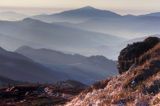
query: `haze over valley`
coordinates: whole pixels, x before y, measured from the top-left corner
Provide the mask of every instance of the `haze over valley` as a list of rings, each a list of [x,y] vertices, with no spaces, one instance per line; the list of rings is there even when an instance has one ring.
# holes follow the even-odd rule
[[[84,7],[72,10],[68,10],[63,12],[46,15],[42,14],[38,15],[22,17],[18,20],[19,14],[12,12],[8,13],[10,18],[12,14],[16,19],[14,20],[8,19],[0,21],[0,28],[1,46],[8,50],[13,51],[20,47],[25,45],[36,48],[46,48],[61,51],[66,53],[79,54],[86,56],[98,55],[102,55],[108,58],[113,60],[117,60],[118,54],[121,49],[126,45],[125,42],[130,43],[128,41],[142,37],[146,36],[153,35],[160,33],[159,30],[159,12],[155,13],[139,15],[121,15],[117,13],[107,10],[102,10],[89,6]]]
[[[4,0],[0,2],[0,106],[83,106],[160,106],[160,29],[160,9],[159,4],[160,0],[154,2],[150,0],[121,0],[117,1],[111,0],[58,0]]]
[[[24,69],[26,69],[31,71],[27,74],[32,76],[25,78],[21,78],[17,77],[20,73],[23,77],[23,75],[25,73],[16,71],[17,70],[22,71],[19,66],[16,65],[15,61],[19,61],[21,60],[16,60],[10,63],[7,62],[3,67],[10,66],[6,68],[10,68],[15,67],[16,72],[12,75],[9,75],[10,71],[6,69],[6,73],[2,72],[3,76],[15,81],[20,80],[26,82],[54,82],[58,81],[67,80],[74,80],[79,81],[88,85],[94,83],[95,81],[104,79],[107,75],[109,77],[117,74],[116,62],[118,58],[119,52],[128,44],[139,41],[143,41],[146,37],[150,35],[158,37],[159,30],[159,21],[160,17],[159,13],[154,13],[142,15],[134,16],[136,15],[121,15],[117,13],[107,10],[103,10],[99,9],[89,6],[84,7],[80,8],[52,14],[42,14],[31,16],[24,15],[12,12],[4,12],[2,13],[5,19],[0,21],[0,45],[2,48],[2,53],[8,53],[14,55],[10,57],[15,59],[14,54],[16,54],[18,58],[22,55],[27,59],[31,60],[29,64],[33,65]],[[36,71],[32,72],[31,70],[36,69],[37,67],[41,69],[37,71],[41,71],[45,73],[43,77],[45,78],[47,77],[46,81],[39,80],[40,76],[35,76]],[[50,79],[50,75],[55,77],[56,81],[54,79]],[[15,64],[12,66],[8,64]],[[36,72],[40,74],[42,72]],[[7,59],[10,59],[8,56]]]

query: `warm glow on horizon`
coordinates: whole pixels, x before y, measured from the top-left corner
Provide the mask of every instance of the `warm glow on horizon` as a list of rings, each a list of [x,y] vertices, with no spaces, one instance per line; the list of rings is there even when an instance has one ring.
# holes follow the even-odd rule
[[[138,14],[150,12],[155,12],[160,11],[160,5],[159,7],[160,0],[156,0],[156,2],[155,2],[152,0],[1,0],[0,3],[0,7],[2,8],[6,7],[23,8],[21,7],[29,9],[34,8],[40,8],[39,10],[37,9],[37,11],[44,13],[42,12],[45,12],[40,10],[51,8],[50,9],[56,10],[54,11],[63,10],[77,8],[85,6],[91,6],[102,9],[112,10],[119,13],[124,14]],[[52,12],[54,12],[53,10]]]

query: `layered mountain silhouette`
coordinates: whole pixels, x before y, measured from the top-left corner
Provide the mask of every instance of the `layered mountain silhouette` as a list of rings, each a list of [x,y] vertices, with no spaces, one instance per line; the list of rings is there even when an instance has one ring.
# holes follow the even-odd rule
[[[105,10],[98,9],[93,7],[87,6],[88,7],[84,7],[77,9],[70,10],[54,14],[46,15],[40,15],[32,17],[31,18],[42,21],[47,22],[54,25],[54,24],[66,27],[80,29],[78,30],[83,30],[92,32],[96,32],[106,34],[115,35],[121,37],[125,37],[129,38],[129,41],[127,38],[126,41],[122,40],[122,39],[118,41],[113,39],[109,40],[111,41],[115,41],[116,42],[109,43],[107,42],[102,44],[103,40],[101,38],[101,44],[99,45],[95,45],[89,48],[90,49],[83,48],[83,50],[79,48],[77,53],[79,53],[84,55],[89,54],[93,54],[91,55],[98,54],[103,55],[110,59],[112,59],[117,60],[118,54],[123,47],[125,47],[126,44],[134,42],[130,40],[130,39],[142,38],[147,35],[154,35],[160,33],[159,29],[159,25],[160,19],[158,13],[153,13],[134,16],[136,15],[120,15],[114,12]],[[69,50],[72,52],[71,48],[67,48],[67,50]],[[93,39],[92,41],[98,41]],[[107,37],[103,39],[108,39]],[[85,51],[91,51],[89,52],[85,53],[87,52]],[[77,51],[77,50],[73,50],[75,51]]]
[[[0,32],[2,36],[0,36],[1,37],[7,42],[1,46],[3,46],[7,49],[12,49],[19,47],[23,45],[27,45],[33,47],[40,47],[53,49],[58,50],[65,51],[82,54],[85,55],[90,55],[101,54],[93,48],[103,45],[108,44],[106,45],[117,44],[121,42],[125,40],[124,39],[120,37],[114,36],[109,34],[105,34],[94,32],[79,29],[75,28],[67,27],[61,25],[55,24],[47,23],[32,19],[28,18],[21,21],[17,21],[13,22],[9,21],[0,21]],[[9,41],[13,40],[13,42]]]
[[[59,13],[47,15],[39,15],[23,19],[24,16],[16,13],[3,13],[3,15],[8,21],[1,20],[0,23],[0,47],[0,86],[23,84],[27,85],[10,86],[5,88],[0,88],[0,102],[6,104],[14,104],[24,105],[32,103],[40,105],[54,105],[77,106],[126,106],[159,106],[160,102],[160,35],[156,34],[160,32],[160,12],[134,16],[135,15],[120,15],[110,11],[97,9],[93,7],[88,6],[82,8],[66,11]],[[109,59],[117,59],[118,58],[117,62]],[[143,35],[154,35],[149,37]],[[86,85],[91,85],[90,87],[86,88]],[[131,38],[129,40],[124,38],[125,37]],[[8,15],[12,19],[7,19]]]
[[[103,55],[110,59],[116,60],[120,51],[127,43],[130,43],[134,41],[124,39],[123,37],[130,37],[131,39],[140,38],[146,35],[153,35],[159,33],[159,15],[151,15],[153,14],[157,14],[159,13],[154,13],[143,15],[136,16],[132,15],[125,15],[123,16],[110,11],[97,9],[93,7],[87,7],[71,10],[66,11],[59,13],[48,15],[43,15],[27,18],[23,20],[19,21],[0,21],[0,34],[2,47],[3,47],[9,50],[14,50],[18,47],[23,45],[27,45],[33,47],[40,48],[40,47],[63,51],[73,53],[78,53],[86,56],[97,55]],[[46,22],[47,18],[41,20],[41,17],[49,17],[50,20],[56,20],[52,22]],[[69,22],[73,20],[77,22]],[[38,16],[40,18],[34,18]],[[6,43],[3,43],[5,39]]]
[[[70,10],[59,13],[47,15],[39,15],[31,17],[30,18],[43,21],[60,25],[67,27],[77,28],[94,32],[104,33],[113,35],[117,35],[121,36],[126,37],[130,34],[130,38],[135,37],[147,35],[151,35],[159,33],[159,29],[158,31],[159,25],[159,13],[153,13],[136,16],[132,15],[120,15],[114,12],[105,10],[97,9],[93,7],[87,6],[88,7],[83,7],[78,9]]]
[[[12,52],[7,51],[2,48],[0,48],[0,74],[2,77],[17,81],[24,82],[28,82],[35,83],[39,82],[40,83],[53,83],[57,81],[64,80],[66,79],[64,77],[60,77],[59,75],[64,76],[59,73],[61,72],[54,71],[47,68],[42,65],[37,63],[30,59],[20,54]]]
[[[159,33],[159,22],[160,18],[159,17],[159,13],[154,13],[141,15],[137,16],[131,15],[120,15],[116,13],[109,11],[105,10],[97,9],[93,7],[85,7],[77,9],[66,11],[57,14],[45,15],[41,15],[35,16],[32,18],[47,22],[53,23],[58,22],[61,24],[63,23],[64,26],[68,26],[76,28],[99,32],[104,33],[108,33],[113,35],[117,35],[121,36],[126,37],[130,36],[130,38],[142,36],[147,35],[151,35]]]
[[[39,83],[54,83],[58,81],[63,81],[68,79],[70,80],[74,80],[82,82],[86,84],[91,84],[96,81],[99,80],[103,79],[104,77],[109,76],[116,75],[118,71],[117,72],[116,66],[116,62],[109,60],[102,56],[96,56],[86,57],[81,55],[75,54],[76,55],[67,54],[57,51],[46,49],[35,49],[25,46],[22,47],[16,50],[16,52],[11,52],[6,50],[2,48],[0,50],[1,63],[0,66],[0,75],[4,78],[9,79],[5,81],[8,85],[7,81],[10,82],[14,82],[14,80],[18,82]],[[5,84],[4,80],[3,80],[2,84]],[[114,70],[112,71],[105,71],[107,70]]]
[[[137,106],[158,106],[160,103],[159,99],[160,95],[160,87],[159,89],[160,83],[160,59],[159,55],[160,49],[160,39],[155,37],[150,37],[146,39],[145,38],[144,42],[139,42],[129,45],[124,49],[123,49],[121,54],[120,56],[124,57],[124,63],[126,60],[126,64],[129,68],[127,71],[125,65],[121,65],[122,68],[123,66],[124,72],[119,75],[110,79],[104,80],[95,84],[81,93],[80,95],[76,97],[70,102],[65,105],[68,106],[73,106],[71,105],[78,106],[94,105],[101,106],[106,105],[106,104],[110,106],[112,105],[116,105]],[[132,65],[130,65],[130,61],[128,61],[129,58],[132,62],[133,60]],[[143,45],[143,49],[140,51],[137,51],[142,48]],[[121,63],[121,60],[119,60],[119,63]],[[148,46],[151,44],[153,46]],[[127,54],[128,52],[128,55],[124,55]],[[133,51],[135,52],[130,52]],[[134,57],[137,56],[139,57]]]
[[[65,73],[70,79],[75,80],[82,82],[86,84],[90,84],[96,81],[96,80],[100,80],[106,77],[107,76],[111,76],[116,75],[118,71],[117,72],[116,66],[116,62],[109,60],[103,56],[96,56],[86,57],[81,55],[75,54],[68,54],[61,52],[53,50],[43,48],[41,49],[34,49],[30,47],[24,46],[16,50],[16,52],[22,54],[27,57],[32,59],[37,62],[51,69],[56,70],[57,70],[62,73]],[[108,70],[110,71],[107,71]]]

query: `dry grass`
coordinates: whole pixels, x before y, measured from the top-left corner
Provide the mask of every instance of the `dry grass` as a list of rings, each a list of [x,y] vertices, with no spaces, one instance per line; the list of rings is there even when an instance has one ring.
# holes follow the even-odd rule
[[[102,106],[115,106],[119,105],[132,106],[156,106],[160,106],[160,88],[157,87],[160,85],[155,85],[155,81],[159,80],[160,82],[160,43],[159,43],[152,49],[151,49],[140,57],[138,65],[134,68],[129,71],[115,77],[110,80],[103,89],[99,90],[91,90],[88,92],[83,93],[78,96],[71,101],[71,102],[66,105],[68,106],[85,106],[89,105]],[[155,92],[153,90],[157,89]],[[148,91],[152,90],[151,91],[151,92]]]

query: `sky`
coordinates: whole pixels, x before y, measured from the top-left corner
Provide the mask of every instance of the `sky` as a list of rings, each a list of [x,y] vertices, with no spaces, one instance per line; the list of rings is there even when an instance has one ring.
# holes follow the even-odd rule
[[[160,5],[159,7],[160,0],[121,0],[0,0],[0,12],[3,11],[14,11],[29,14],[49,13],[53,13],[66,10],[83,7],[86,6],[92,6],[96,8],[102,9],[111,10],[120,14],[143,14],[152,12],[156,12],[160,11]]]

